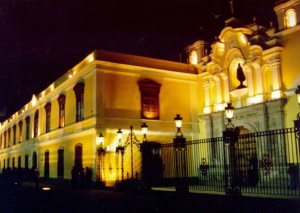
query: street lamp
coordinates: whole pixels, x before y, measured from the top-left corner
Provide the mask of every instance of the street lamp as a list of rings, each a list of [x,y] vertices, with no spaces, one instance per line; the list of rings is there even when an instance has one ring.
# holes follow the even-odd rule
[[[226,108],[225,106],[225,114],[228,121],[228,122],[225,127],[225,131],[223,131],[224,152],[224,159],[226,187],[226,194],[231,195],[240,195],[241,193],[237,168],[236,150],[235,145],[238,140],[238,137],[239,133],[237,128],[233,125],[232,120],[234,113],[234,107],[230,104],[232,103],[228,103]]]
[[[145,123],[144,122],[141,126],[143,137],[143,143],[146,142],[147,142],[147,138],[146,137],[148,129],[148,125]]]
[[[122,135],[123,133],[121,129],[118,129],[117,134],[118,142],[118,146],[116,148],[116,152],[123,151],[124,149],[123,145],[122,147],[122,142],[121,141]]]
[[[98,137],[96,139],[96,146],[98,158],[99,159],[98,166],[98,181],[99,181],[101,185],[102,183],[102,175],[100,169],[103,170],[104,168],[104,161],[103,163],[104,159],[103,158],[106,152],[106,149],[104,147],[104,137],[103,133],[100,133]]]
[[[225,106],[225,111],[226,117],[228,121],[227,126],[226,124],[226,129],[234,129],[234,125],[232,124],[232,120],[234,113],[234,108],[231,103],[228,103],[226,107]]]
[[[299,140],[300,138],[300,111],[297,115],[297,119],[295,120],[294,121],[294,125],[297,130],[296,132],[296,136]],[[295,93],[297,96],[298,105],[300,106],[300,85],[298,85],[296,91],[295,89]]]
[[[177,181],[176,182],[176,192],[183,193],[187,193],[189,188],[188,184],[187,175],[188,174],[187,169],[186,161],[187,157],[186,146],[186,139],[183,135],[181,131],[182,123],[182,117],[178,113],[174,119],[177,128],[177,132],[174,139],[173,140],[173,145],[175,153],[175,161],[176,167],[175,165],[176,177]]]
[[[181,133],[182,122],[182,118],[179,113],[178,115],[177,113],[176,117],[174,117],[175,124],[177,128],[177,132],[174,139],[173,140],[174,145],[173,143],[175,149],[184,149],[186,146],[186,139],[184,137],[182,131]]]
[[[122,177],[121,175],[122,182],[124,179],[124,174],[123,165],[124,161],[123,157],[124,153],[124,146],[122,146],[121,137],[122,139],[122,133],[123,133],[121,129],[118,129],[117,133],[118,143],[118,144],[116,148],[116,152],[117,154],[121,154],[121,173]]]
[[[104,137],[103,133],[100,133],[96,140],[96,144],[98,155],[105,155],[106,151],[106,149],[104,147]]]
[[[296,96],[297,94],[297,99],[299,107],[300,107],[300,85],[298,85],[296,90],[295,91]],[[297,122],[296,122],[299,126],[297,127],[300,127],[299,123],[300,125],[300,111],[297,115]]]

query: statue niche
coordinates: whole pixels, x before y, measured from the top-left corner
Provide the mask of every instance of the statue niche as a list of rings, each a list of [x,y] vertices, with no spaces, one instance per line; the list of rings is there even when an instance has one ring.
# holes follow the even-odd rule
[[[240,107],[241,107],[241,97],[247,94],[248,93],[248,89],[243,83],[246,79],[245,75],[241,66],[239,62],[238,67],[236,72],[236,76],[238,80],[240,83],[240,85],[236,87],[237,88],[229,93],[233,96],[233,97],[238,98],[237,106]]]

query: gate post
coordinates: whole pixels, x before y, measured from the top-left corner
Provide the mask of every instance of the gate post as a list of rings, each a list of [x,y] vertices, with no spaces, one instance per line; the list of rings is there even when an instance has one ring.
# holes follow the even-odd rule
[[[176,124],[177,130],[176,136],[173,140],[173,145],[175,153],[175,162],[176,182],[176,192],[181,193],[187,193],[189,188],[188,184],[187,175],[188,177],[187,168],[187,159],[186,140],[183,135],[181,131],[182,122],[182,118],[178,113],[174,119]]]

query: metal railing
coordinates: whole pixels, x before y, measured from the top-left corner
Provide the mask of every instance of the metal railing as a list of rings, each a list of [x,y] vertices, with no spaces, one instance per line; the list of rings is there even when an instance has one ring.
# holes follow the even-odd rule
[[[297,137],[298,129],[293,128],[285,129],[261,132],[245,134],[239,134],[237,143],[235,143],[235,150],[234,157],[236,164],[236,173],[234,177],[227,172],[230,168],[230,162],[227,160],[226,155],[231,155],[223,141],[223,137],[205,139],[186,142],[186,150],[181,150],[186,157],[185,162],[179,161],[186,164],[187,172],[186,170],[187,177],[178,176],[178,169],[186,167],[177,164],[175,158],[179,150],[175,150],[172,143],[168,144],[162,144],[161,149],[161,156],[163,164],[163,174],[161,179],[156,181],[152,186],[162,189],[175,189],[179,179],[185,178],[188,181],[189,191],[208,193],[226,193],[226,181],[225,176],[229,174],[228,179],[236,178],[240,186],[242,195],[284,196],[293,196],[300,197],[299,180],[299,167],[300,161],[299,138]]]

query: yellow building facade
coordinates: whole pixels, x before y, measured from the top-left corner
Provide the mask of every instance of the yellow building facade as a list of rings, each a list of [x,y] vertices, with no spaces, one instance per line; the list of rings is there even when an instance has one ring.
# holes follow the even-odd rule
[[[226,25],[215,42],[211,44],[200,40],[186,47],[189,63],[182,63],[97,50],[93,52],[40,93],[33,96],[31,101],[1,124],[0,135],[0,169],[37,167],[42,177],[47,178],[68,180],[72,179],[72,168],[77,167],[89,167],[92,171],[94,181],[101,179],[108,185],[114,185],[120,178],[120,164],[116,148],[119,142],[117,135],[118,128],[124,132],[120,142],[125,142],[131,126],[140,143],[144,138],[140,127],[143,122],[148,124],[147,140],[162,143],[172,143],[176,130],[173,119],[177,113],[183,117],[182,131],[187,140],[221,136],[224,129],[225,119],[224,108],[231,102],[235,109],[234,125],[243,127],[246,132],[254,132],[293,127],[293,121],[299,111],[294,91],[300,83],[300,65],[298,49],[300,45],[300,0],[278,1],[274,9],[278,18],[278,30],[273,27],[264,27],[255,23],[248,26],[232,27],[235,18],[227,20]],[[99,160],[96,143],[101,132],[104,136],[103,146],[106,150],[105,156]],[[237,78],[237,69],[241,69],[246,79],[242,81]],[[130,174],[130,164],[125,160],[125,176]],[[132,155],[137,156],[138,150]]]
[[[27,168],[38,167],[41,177],[52,178],[71,179],[73,166],[90,167],[95,181],[100,171],[96,143],[98,137],[101,132],[104,136],[104,145],[107,152],[103,168],[107,168],[108,174],[102,174],[102,178],[107,178],[106,182],[113,185],[116,181],[117,157],[115,150],[118,144],[117,135],[117,130],[122,129],[124,133],[123,139],[124,141],[132,125],[141,143],[143,137],[140,126],[145,121],[149,127],[148,140],[164,143],[171,142],[175,134],[174,116],[180,113],[184,118],[185,122],[184,126],[186,137],[192,139],[197,137],[197,121],[198,107],[196,107],[197,98],[197,77],[195,69],[191,65],[186,64],[115,53],[98,50],[92,53],[39,94],[33,95],[32,100],[10,118],[1,124],[1,151],[0,156],[1,168]]]

